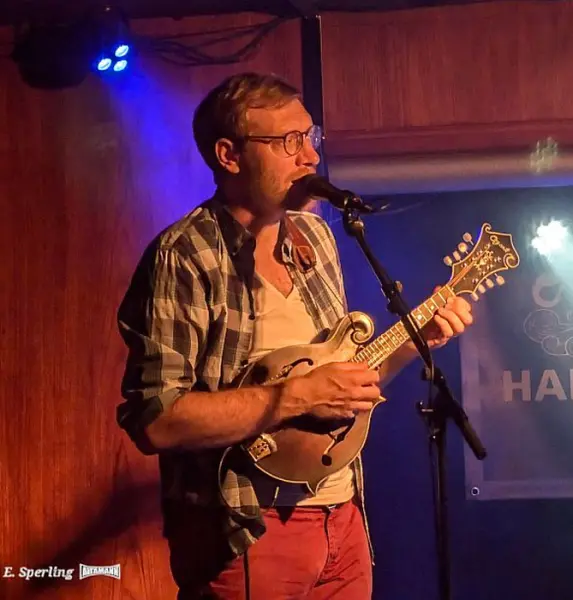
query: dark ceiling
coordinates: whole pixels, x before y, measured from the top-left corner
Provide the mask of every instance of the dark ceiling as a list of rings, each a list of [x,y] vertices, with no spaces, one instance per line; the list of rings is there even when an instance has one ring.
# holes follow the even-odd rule
[[[101,6],[110,5],[123,9],[128,18],[167,17],[179,17],[197,14],[214,14],[247,11],[262,12],[277,15],[293,15],[299,12],[312,13],[328,11],[351,11],[396,10],[428,6],[467,4],[487,1],[492,2],[502,0],[110,0],[106,1],[64,0],[0,0],[0,23],[9,24],[32,20],[58,20],[74,17],[79,11],[83,12],[90,6]]]

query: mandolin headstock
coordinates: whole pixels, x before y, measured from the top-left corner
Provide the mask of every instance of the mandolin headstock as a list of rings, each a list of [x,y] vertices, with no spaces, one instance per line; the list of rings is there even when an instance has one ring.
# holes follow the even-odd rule
[[[444,258],[444,263],[452,268],[451,278],[447,285],[456,295],[469,294],[475,300],[479,299],[478,292],[482,294],[497,285],[502,285],[506,282],[500,273],[515,268],[519,265],[520,259],[511,234],[493,231],[490,223],[483,223],[478,240],[474,243],[469,233],[464,234],[462,241],[451,255]]]

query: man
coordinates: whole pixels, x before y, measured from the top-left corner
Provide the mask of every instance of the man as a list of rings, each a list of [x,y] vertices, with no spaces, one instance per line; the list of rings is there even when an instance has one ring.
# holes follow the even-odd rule
[[[271,385],[234,388],[232,383],[248,364],[276,348],[319,341],[347,311],[336,245],[329,228],[319,216],[307,211],[309,200],[295,182],[316,170],[321,133],[302,104],[298,90],[276,77],[248,73],[228,78],[206,96],[196,111],[193,124],[196,143],[207,165],[212,169],[217,188],[215,196],[160,234],[144,253],[119,312],[120,331],[130,351],[121,392],[127,400],[118,408],[118,421],[144,453],[160,455],[165,535],[170,545],[172,570],[182,600],[201,598],[270,600],[293,599],[365,599],[371,596],[371,553],[365,523],[360,459],[329,477],[314,497],[299,485],[278,483],[258,470],[218,469],[225,449],[285,425],[293,416],[310,415],[319,420],[350,417],[371,409],[383,385],[417,355],[412,344],[406,344],[375,372],[365,365],[337,361]],[[431,347],[438,347],[472,323],[469,303],[457,298],[439,312],[425,333]]]

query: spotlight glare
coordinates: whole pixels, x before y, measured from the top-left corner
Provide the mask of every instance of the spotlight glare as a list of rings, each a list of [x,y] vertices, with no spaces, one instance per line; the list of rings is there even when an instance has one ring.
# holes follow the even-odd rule
[[[104,71],[110,68],[112,61],[111,59],[106,57],[107,58],[100,59],[97,64],[97,69],[100,71]]]
[[[127,60],[120,60],[113,66],[114,71],[119,72],[124,70],[127,66]]]
[[[129,45],[125,44],[119,44],[115,50],[115,55],[117,58],[121,58],[125,56],[129,53],[130,48]]]
[[[567,228],[559,221],[552,220],[546,225],[542,225],[538,227],[536,237],[532,240],[531,245],[541,254],[545,256],[549,256],[563,249],[566,243],[569,233]]]

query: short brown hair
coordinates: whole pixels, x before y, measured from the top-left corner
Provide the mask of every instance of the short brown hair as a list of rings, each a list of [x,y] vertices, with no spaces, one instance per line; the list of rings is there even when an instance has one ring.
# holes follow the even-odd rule
[[[299,90],[281,78],[271,74],[264,75],[251,72],[230,76],[209,92],[196,109],[193,120],[193,133],[199,151],[206,163],[217,175],[220,168],[215,152],[215,143],[222,138],[235,139],[246,134],[246,114],[248,109],[253,108],[279,107],[302,95]]]

